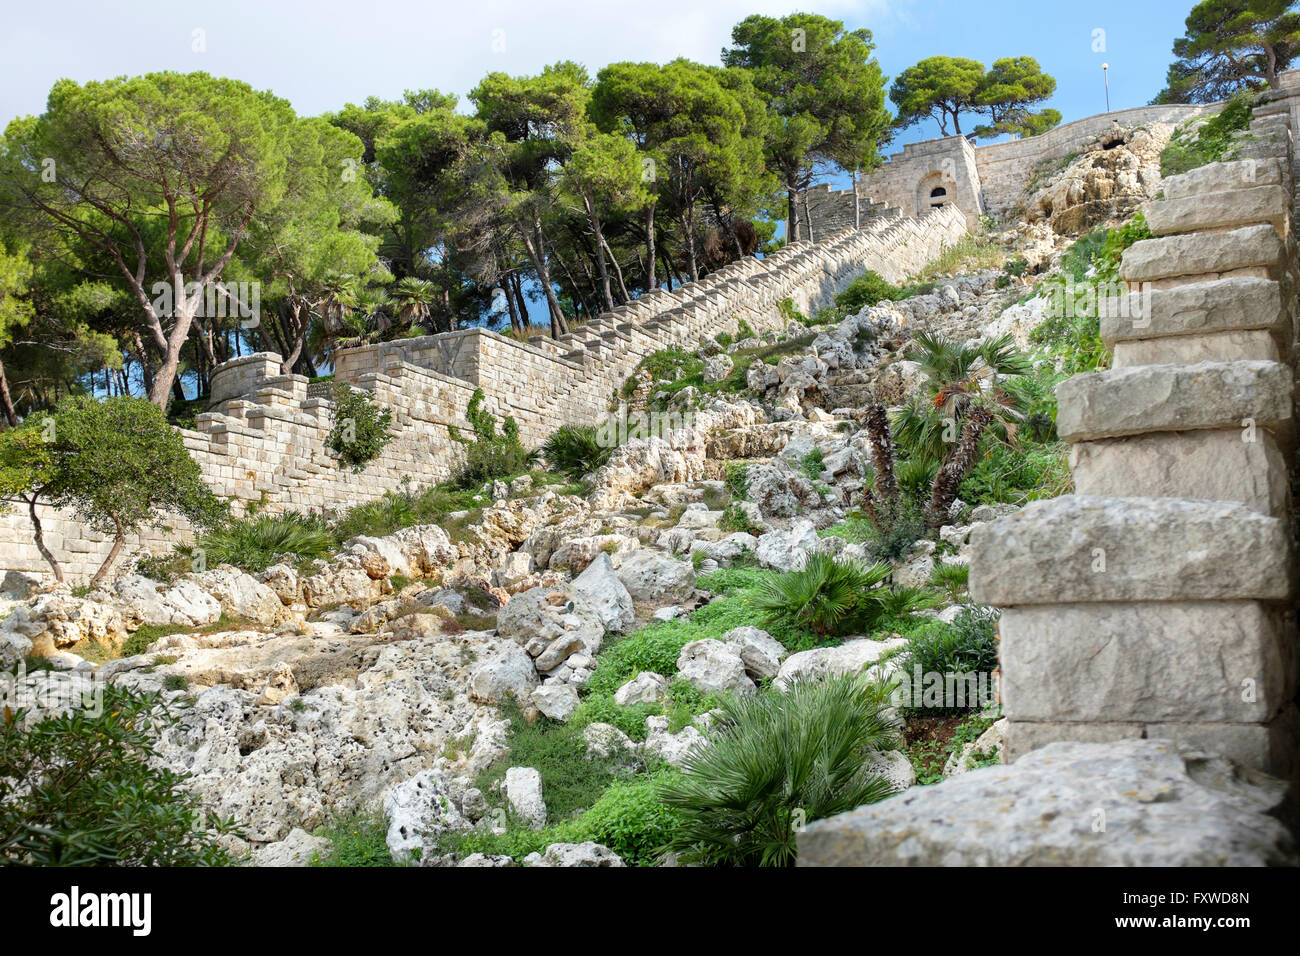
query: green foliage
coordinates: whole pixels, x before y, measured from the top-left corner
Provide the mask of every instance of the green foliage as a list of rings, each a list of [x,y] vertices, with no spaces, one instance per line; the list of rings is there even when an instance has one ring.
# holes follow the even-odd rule
[[[675,773],[664,772],[647,778],[614,782],[582,818],[581,823],[591,839],[614,850],[629,865],[652,865],[658,861],[663,849],[680,823],[679,814],[662,800],[661,791],[664,783],[675,778]]]
[[[387,823],[382,814],[366,811],[345,819],[337,820],[316,834],[330,840],[333,845],[332,849],[323,855],[314,855],[308,865],[316,867],[389,867],[395,865],[386,843]]]
[[[331,430],[325,444],[337,453],[342,462],[358,472],[379,455],[392,438],[390,431],[392,411],[386,408],[380,409],[372,403],[368,394],[340,382],[333,386],[331,392],[333,402]]]
[[[1017,255],[1007,260],[1004,264],[1004,273],[1009,276],[1022,277],[1028,272],[1029,265],[1028,261],[1023,255]]]
[[[966,235],[957,242],[945,248],[936,259],[929,263],[918,273],[916,278],[924,279],[961,272],[977,271],[999,267],[1003,261],[1004,253],[999,245],[986,237],[977,235]]]
[[[809,555],[802,569],[782,573],[766,581],[758,590],[753,604],[769,627],[804,630],[820,635],[840,635],[869,629],[880,614],[878,585],[890,574],[890,566],[882,562],[870,566],[854,561],[838,561],[828,554],[819,553]]]
[[[878,273],[868,270],[851,281],[847,287],[835,296],[835,305],[846,315],[855,315],[863,309],[877,304],[882,301],[899,301],[907,297],[902,289],[887,282]]]
[[[824,460],[821,451],[814,447],[800,459],[800,469],[806,477],[812,480],[819,478],[824,468]]]
[[[741,319],[738,323],[736,337],[736,341],[744,341],[752,338],[756,338],[757,334],[749,323],[745,319]]]
[[[201,549],[208,567],[229,564],[254,573],[262,571],[279,562],[284,555],[291,555],[294,564],[328,556],[336,546],[335,537],[327,523],[317,515],[294,512],[286,512],[279,515],[255,515],[232,521],[198,539],[195,547]]]
[[[725,465],[724,472],[724,480],[727,488],[736,498],[745,499],[747,494],[748,476],[748,466],[741,463],[730,462]]]
[[[543,447],[543,452],[549,465],[575,481],[603,466],[614,450],[601,441],[598,429],[593,426],[563,425],[548,437]]]
[[[806,325],[809,324],[808,318],[796,307],[792,298],[786,297],[778,302],[778,311],[787,322],[793,322]]]
[[[882,799],[891,792],[890,785],[871,770],[871,753],[898,745],[897,728],[888,716],[888,691],[854,676],[812,682],[797,682],[785,693],[767,693],[727,700],[707,733],[708,745],[687,755],[681,775],[666,782],[661,790],[663,802],[680,814],[666,846],[690,862],[744,866],[789,866],[796,860],[796,833],[804,824]]]
[[[911,674],[918,667],[921,674],[991,674],[998,666],[998,647],[996,627],[998,613],[996,609],[966,608],[950,625],[937,621],[928,622],[911,635],[908,646],[902,652],[904,673]],[[904,708],[905,713],[931,715],[952,711],[951,708],[913,707]],[[968,708],[978,706],[977,701],[968,701]]]
[[[517,422],[511,417],[506,417],[498,433],[495,417],[483,407],[484,395],[481,389],[475,389],[467,408],[466,417],[470,423],[474,434],[474,439],[462,439],[453,431],[452,437],[461,441],[465,448],[465,460],[451,484],[460,489],[476,488],[491,480],[513,478],[528,471],[536,461],[537,454],[524,448],[520,441]]]
[[[1007,502],[1019,505],[1032,500],[1055,497],[1069,492],[1072,483],[1068,465],[1068,446],[1064,443],[1054,441],[1044,444],[1025,442],[1017,447],[995,443],[960,485],[960,498],[972,506]]]
[[[1290,67],[1300,49],[1300,17],[1290,0],[1203,0],[1194,6],[1185,21],[1185,34],[1174,41],[1173,52],[1177,59],[1169,67],[1166,86],[1153,101],[1157,103],[1215,103],[1242,92],[1257,91],[1269,86],[1276,88],[1278,74]]]
[[[930,578],[931,585],[944,590],[952,603],[958,603],[962,593],[967,587],[969,578],[969,564],[949,564],[941,563],[935,565]]]
[[[723,511],[718,524],[719,529],[725,532],[731,533],[742,532],[740,533],[758,534],[762,527],[754,523],[738,502],[730,502]]]
[[[904,501],[895,509],[878,509],[876,521],[863,514],[850,515],[840,522],[823,530],[820,534],[840,536],[852,542],[865,544],[871,558],[876,561],[895,562],[907,555],[917,540],[925,536],[926,529],[924,518],[918,505],[910,501]],[[898,477],[902,478],[902,468]]]
[[[1027,108],[1052,96],[1056,86],[1055,78],[1043,73],[1035,58],[1025,56],[998,59],[986,73],[983,63],[963,57],[931,56],[904,70],[896,79],[890,90],[890,98],[899,110],[894,125],[904,129],[928,118],[937,121],[944,136],[951,121],[955,135],[962,135],[960,120],[962,113],[986,115],[990,121],[975,128],[969,138],[995,137],[1007,133],[1034,135],[1059,124],[1061,117],[1059,111],[1048,109],[1035,112]]]
[[[75,707],[62,716],[43,715],[38,718],[5,709],[0,721],[0,855],[8,864],[79,866],[102,865],[155,866],[226,865],[230,860],[215,838],[234,829],[230,821],[212,818],[205,821],[196,795],[184,787],[186,778],[161,766],[156,737],[173,719],[158,696],[105,683],[101,713],[90,707]]]
[[[1166,177],[1183,173],[1200,166],[1233,158],[1240,141],[1239,133],[1249,130],[1256,96],[1249,92],[1242,92],[1233,96],[1216,115],[1204,121],[1194,121],[1176,130],[1160,156],[1161,176]]]
[[[970,714],[959,721],[950,739],[943,743],[936,741],[917,742],[907,748],[907,754],[913,765],[917,778],[917,785],[924,786],[941,782],[945,779],[942,772],[950,756],[961,751],[965,744],[972,743],[991,726],[996,718]],[[995,750],[992,754],[972,754],[971,770],[998,763],[998,756]]]

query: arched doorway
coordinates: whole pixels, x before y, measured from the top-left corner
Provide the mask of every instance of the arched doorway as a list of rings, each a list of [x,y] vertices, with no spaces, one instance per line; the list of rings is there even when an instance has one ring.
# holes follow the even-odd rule
[[[917,185],[915,199],[916,214],[921,215],[932,209],[943,206],[954,201],[956,194],[956,184],[952,176],[942,171],[932,171],[924,176]]]

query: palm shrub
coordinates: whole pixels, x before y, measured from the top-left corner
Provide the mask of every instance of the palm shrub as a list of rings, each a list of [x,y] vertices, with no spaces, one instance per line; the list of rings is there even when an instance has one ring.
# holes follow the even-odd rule
[[[855,674],[821,681],[795,682],[787,692],[726,699],[707,732],[707,743],[687,753],[680,776],[667,780],[659,791],[663,803],[677,812],[665,849],[680,853],[685,861],[716,865],[751,866],[790,866],[797,856],[796,835],[804,824],[886,798],[892,792],[891,785],[872,770],[872,754],[899,745],[898,725],[890,713],[888,690]]]
[[[843,634],[855,629],[869,627],[880,615],[880,591],[877,587],[890,573],[890,566],[882,561],[869,566],[859,561],[838,561],[828,554],[816,553],[808,556],[803,568],[783,573],[766,580],[757,590],[753,604],[768,626],[775,628],[806,630],[822,636]]]
[[[198,539],[195,549],[200,549],[205,563],[209,565],[230,564],[251,572],[260,572],[275,564],[283,554],[292,554],[299,561],[323,558],[332,552],[336,542],[333,534],[325,522],[316,517],[295,512],[287,512],[279,515],[258,515],[230,521],[222,527]]]
[[[76,706],[61,714],[34,715],[5,708],[0,715],[0,859],[9,865],[72,866],[108,865],[153,866],[224,865],[231,862],[216,837],[234,831],[231,821],[204,817],[197,796],[183,786],[186,778],[160,766],[156,735],[174,720],[158,695],[109,684],[102,687],[102,706]]]
[[[604,465],[614,450],[601,441],[598,429],[593,426],[563,425],[549,436],[543,446],[543,453],[551,467],[576,481]]]
[[[969,564],[937,564],[931,574],[930,583],[940,589],[945,590],[953,603],[958,603],[962,591],[966,589],[969,577]]]

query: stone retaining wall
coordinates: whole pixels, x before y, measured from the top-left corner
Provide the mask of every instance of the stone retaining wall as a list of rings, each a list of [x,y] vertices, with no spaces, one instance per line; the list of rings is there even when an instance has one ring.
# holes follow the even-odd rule
[[[1293,507],[1297,257],[1293,227],[1295,90],[1258,109],[1241,158],[1165,179],[1162,198],[1145,211],[1154,237],[1134,244],[1122,258],[1121,275],[1133,292],[1101,303],[1102,337],[1114,353],[1113,369],[1071,377],[1058,387],[1058,433],[1068,443],[1077,494],[1040,502],[972,532],[971,595],[979,603],[1001,606],[1000,652],[1007,761],[1051,742],[1162,738],[1210,751],[1289,780],[1297,774],[1295,571]]]
[[[514,416],[526,446],[537,446],[562,423],[596,423],[608,410],[612,396],[645,354],[675,344],[694,349],[705,337],[736,332],[742,319],[758,332],[784,328],[783,300],[806,314],[830,303],[836,293],[867,268],[896,283],[913,274],[966,233],[965,219],[954,206],[917,219],[876,215],[861,230],[845,229],[818,242],[793,244],[764,259],[744,259],[676,290],[650,293],[554,340],[542,337],[524,343],[478,328],[343,351],[337,356],[335,379],[370,393],[375,404],[394,410],[394,439],[359,473],[342,467],[325,441],[331,429],[333,403],[322,389],[300,376],[279,374],[280,357],[268,352],[237,358],[213,371],[211,410],[196,417],[196,429],[180,431],[213,491],[231,500],[237,512],[254,501],[266,511],[343,508],[374,499],[408,484],[416,488],[450,476],[462,456],[462,446],[450,437],[449,427],[471,432],[465,413],[476,388],[484,392],[484,407],[498,417]],[[111,542],[66,514],[45,507],[41,511],[47,541],[73,583],[88,578],[107,554]],[[26,512],[10,509],[0,516],[0,571],[48,572],[35,546]],[[180,526],[152,531],[127,543],[126,556],[144,551],[161,552],[189,534]]]

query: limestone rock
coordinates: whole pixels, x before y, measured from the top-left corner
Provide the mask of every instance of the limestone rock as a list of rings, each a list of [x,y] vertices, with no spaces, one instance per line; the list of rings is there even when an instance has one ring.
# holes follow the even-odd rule
[[[393,859],[400,861],[409,860],[427,853],[437,838],[448,831],[468,829],[471,824],[461,813],[451,779],[444,771],[428,769],[389,789],[383,800],[384,815],[389,822],[386,842]]]
[[[782,661],[789,657],[789,651],[766,631],[753,626],[744,626],[730,630],[721,636],[722,642],[738,644],[740,656],[749,677],[756,681],[766,678],[775,677],[778,672]]]
[[[621,557],[616,566],[617,575],[634,601],[660,604],[685,602],[694,591],[695,575],[691,564],[649,549],[643,549]]]
[[[328,839],[314,836],[300,828],[293,828],[284,840],[265,845],[253,851],[252,858],[255,866],[264,867],[306,867],[318,860],[326,859],[333,850],[333,844]]]
[[[470,677],[469,692],[471,698],[484,703],[495,704],[510,696],[521,702],[530,698],[532,690],[538,681],[537,673],[533,660],[521,646],[509,641],[503,641],[497,653],[476,668]]]
[[[635,624],[635,611],[630,593],[617,576],[609,555],[601,552],[572,583],[573,592],[585,598],[594,609],[606,630],[618,633],[629,629]]]
[[[1266,813],[1281,803],[1286,788],[1283,782],[1237,769],[1223,759],[1158,740],[1133,740],[1105,744],[1055,743],[1024,756],[1012,765],[983,768],[812,824],[798,837],[800,866],[1228,866],[1296,864],[1296,844],[1283,825]]]
[[[517,814],[533,829],[541,829],[545,826],[547,811],[543,799],[540,773],[535,768],[519,767],[512,767],[507,770],[505,777],[505,793],[512,810]]]
[[[248,620],[265,625],[276,625],[286,618],[286,609],[275,591],[246,572],[228,565],[224,565],[191,576],[191,580],[219,602],[222,612],[229,616]]]
[[[599,652],[605,629],[599,610],[571,587],[534,588],[514,596],[496,618],[499,636],[524,644],[536,641],[548,646],[559,639],[576,639],[589,655]]]
[[[706,745],[706,739],[695,726],[688,725],[675,733],[669,733],[669,717],[661,715],[646,718],[647,735],[644,745],[645,751],[655,754],[671,765],[681,767],[690,755]]]
[[[667,693],[668,681],[660,674],[644,671],[615,690],[614,700],[617,705],[626,707],[642,703],[656,703]]]
[[[566,843],[551,844],[539,858],[530,864],[534,867],[625,867],[626,865],[618,855],[603,845],[588,841],[580,844]]]
[[[577,689],[570,684],[564,683],[548,683],[533,689],[531,700],[540,712],[547,717],[560,721],[568,721],[579,704]]]
[[[894,668],[892,660],[881,665],[880,659],[890,652],[904,649],[908,643],[906,639],[896,638],[880,641],[868,639],[850,640],[836,647],[818,648],[793,654],[782,664],[774,682],[775,688],[785,691],[795,680],[815,680],[871,671],[880,677],[887,677]]]
[[[804,566],[808,554],[819,550],[822,546],[822,541],[816,533],[813,523],[807,519],[795,519],[789,531],[773,530],[759,536],[755,553],[758,561],[764,567],[780,571],[798,570]]]
[[[140,575],[127,575],[117,581],[114,587],[118,598],[134,612],[145,625],[177,625],[195,627],[212,623],[220,617],[222,610],[220,603],[194,581],[182,579],[172,586],[167,587]]]
[[[756,691],[755,683],[747,676],[745,665],[738,646],[713,639],[703,639],[689,642],[682,648],[677,662],[678,676],[705,693],[728,691],[743,695],[751,694]]]

